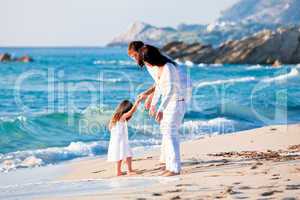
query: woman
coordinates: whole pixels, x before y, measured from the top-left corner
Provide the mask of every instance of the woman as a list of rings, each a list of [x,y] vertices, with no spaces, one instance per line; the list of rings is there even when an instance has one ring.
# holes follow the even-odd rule
[[[152,104],[152,107],[156,105],[158,102],[159,95],[157,95],[155,99],[153,99],[155,88],[155,87],[158,83],[158,77],[157,75],[158,71],[157,67],[153,67],[149,66],[146,65],[146,68],[149,73],[154,81],[154,84],[145,91],[140,94],[139,97],[143,98],[141,99],[146,99],[145,104],[145,109],[147,110],[151,109],[150,108]],[[139,52],[142,47],[144,47],[144,43],[141,41],[134,41],[130,43],[128,49],[128,54],[133,60],[137,61],[139,56]],[[160,161],[161,165],[165,165],[164,148],[164,142],[163,140],[161,146],[161,150]],[[162,167],[163,170],[165,170],[165,167]],[[158,93],[158,89],[157,87],[157,91]]]
[[[155,80],[156,84],[140,95],[145,99],[148,97],[146,104],[149,104],[149,100],[151,102],[149,114],[154,116],[157,122],[160,123],[160,130],[163,137],[163,152],[166,164],[166,169],[163,175],[166,176],[172,176],[180,174],[181,169],[180,156],[179,134],[178,132],[184,116],[186,107],[185,100],[185,88],[177,66],[174,62],[167,57],[161,54],[157,48],[150,45],[145,45],[141,42],[134,42],[129,45],[128,54],[142,67],[146,65],[148,70]],[[160,106],[156,109],[156,104],[161,96],[161,101]],[[140,46],[136,52],[132,47]]]

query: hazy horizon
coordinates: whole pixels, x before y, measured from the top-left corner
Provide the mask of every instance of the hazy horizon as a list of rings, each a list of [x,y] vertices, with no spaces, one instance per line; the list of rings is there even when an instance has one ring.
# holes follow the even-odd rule
[[[229,7],[238,0],[212,0],[208,2],[197,0],[188,0],[175,3],[171,0],[166,0],[162,2],[158,0],[153,0],[150,4],[143,0],[124,0],[120,2],[113,0],[103,3],[101,1],[93,0],[86,2],[75,0],[71,1],[65,0],[55,0],[49,1],[29,0],[20,2],[16,0],[2,0],[0,10],[0,17],[6,21],[2,24],[0,35],[0,47],[70,47],[74,46],[79,47],[93,47],[102,46],[109,42],[112,38],[124,32],[128,29],[129,25],[137,21],[148,23],[158,27],[167,26],[175,27],[182,23],[191,24],[208,24],[214,22],[220,15],[221,11]]]

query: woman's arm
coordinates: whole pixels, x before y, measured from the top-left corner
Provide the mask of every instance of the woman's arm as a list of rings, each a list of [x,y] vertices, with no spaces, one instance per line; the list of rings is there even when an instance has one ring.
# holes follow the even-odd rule
[[[122,115],[121,119],[124,121],[129,118],[134,114],[137,109],[139,105],[142,100],[142,98],[138,98],[135,102],[132,108],[130,108],[132,109]]]
[[[154,85],[156,84],[152,85],[149,89],[144,92],[144,94],[148,96],[148,95],[152,94],[155,90],[156,85]]]
[[[153,85],[145,91],[139,94],[138,97],[138,98],[142,98],[142,100],[144,100],[150,95],[153,93],[154,93],[156,85],[155,87],[155,84]]]

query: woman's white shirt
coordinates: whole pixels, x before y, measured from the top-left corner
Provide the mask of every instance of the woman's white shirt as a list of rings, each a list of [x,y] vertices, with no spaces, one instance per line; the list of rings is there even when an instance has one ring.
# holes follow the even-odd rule
[[[158,74],[159,68],[155,66],[149,67],[150,66],[146,66],[147,70],[155,82],[155,92],[152,98],[151,105],[156,105],[158,102],[160,97],[160,93],[158,85],[159,78],[158,80]]]
[[[152,99],[151,106],[156,106],[159,100],[162,95],[162,88],[164,88],[164,95],[166,95],[166,91],[168,87],[170,89],[169,93],[175,92],[176,93],[173,98],[175,98],[179,100],[183,99],[187,102],[191,99],[192,93],[192,83],[190,77],[188,76],[187,69],[185,66],[178,66],[171,63],[168,63],[163,67],[168,69],[164,70],[162,74],[161,73],[161,78],[158,77],[159,69],[159,67],[155,66],[151,67],[147,66],[147,69],[150,74],[155,82],[156,88],[155,86],[155,91]],[[167,100],[163,102],[163,97],[162,100],[161,109],[165,108],[164,104],[168,104],[169,99],[164,99]],[[169,86],[176,86],[176,87],[175,91],[172,91],[172,88]],[[160,79],[164,86],[162,87],[159,86],[160,82]],[[172,84],[167,84],[167,83],[171,83]]]
[[[159,78],[157,86],[159,91],[155,90],[154,96],[156,99],[159,95],[158,99],[161,95],[161,103],[158,109],[159,112],[164,110],[167,106],[171,100],[179,100],[184,99],[185,96],[179,73],[178,67],[171,63],[168,63],[163,66],[162,73]]]

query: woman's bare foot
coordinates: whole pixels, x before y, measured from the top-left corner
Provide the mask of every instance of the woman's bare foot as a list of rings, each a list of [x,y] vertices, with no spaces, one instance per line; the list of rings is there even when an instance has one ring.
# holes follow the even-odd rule
[[[161,163],[160,161],[159,166],[160,166],[159,169],[165,171],[166,171],[166,167],[165,163]]]
[[[124,174],[122,172],[118,172],[117,175],[118,176],[122,176]]]
[[[167,177],[180,175],[180,173],[177,173],[168,171],[168,173],[166,173],[162,176]]]
[[[164,170],[162,174],[160,175],[163,176],[168,173],[170,172],[168,170]]]
[[[129,176],[133,176],[139,174],[134,170],[130,171],[128,171],[127,174]]]

